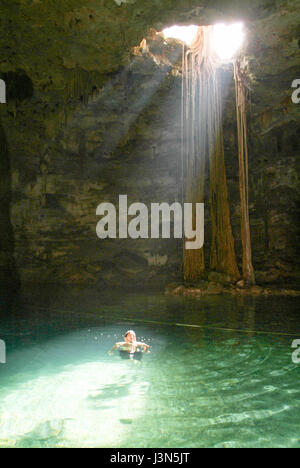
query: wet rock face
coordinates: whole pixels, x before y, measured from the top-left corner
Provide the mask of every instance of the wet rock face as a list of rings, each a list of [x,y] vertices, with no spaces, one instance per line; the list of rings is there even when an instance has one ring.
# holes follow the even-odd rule
[[[0,120],[0,201],[1,223],[0,257],[0,290],[10,287],[14,284],[14,289],[17,289],[19,284],[19,280],[13,255],[14,251],[14,237],[13,228],[11,222],[9,209],[11,200],[11,176],[10,157],[5,133]]]
[[[129,203],[139,201],[144,203],[181,201],[180,120],[180,45],[167,45],[148,28],[160,30],[165,26],[180,23],[210,24],[221,19],[245,19],[248,35],[246,54],[246,67],[252,103],[249,124],[250,209],[254,262],[259,282],[295,282],[299,276],[297,247],[299,243],[298,218],[299,176],[299,106],[292,103],[292,84],[299,61],[299,14],[296,1],[283,1],[278,7],[269,1],[246,2],[238,12],[234,9],[236,2],[216,2],[208,9],[199,1],[184,2],[179,0],[126,2],[77,0],[62,1],[53,6],[53,2],[4,0],[1,5],[5,33],[0,40],[1,55],[0,76],[9,82],[8,105],[0,108],[3,131],[7,140],[10,169],[9,185],[3,185],[4,192],[12,195],[1,197],[10,245],[1,244],[0,253],[8,266],[13,260],[13,251],[21,279],[27,281],[107,285],[159,285],[179,279],[181,274],[182,242],[177,240],[99,240],[96,236],[97,204],[107,201],[117,205],[118,194],[128,194]],[[235,130],[234,92],[232,86],[232,72],[227,72],[228,85],[224,98],[225,152],[234,232],[237,252],[240,260],[239,194]],[[6,169],[1,165],[1,178],[5,179]],[[139,48],[140,41],[147,36],[148,40]],[[209,248],[209,219],[206,244]]]
[[[180,201],[181,194],[180,149],[180,82],[172,73],[172,66],[168,63],[157,64],[148,54],[139,53],[135,58],[132,65],[114,75],[101,91],[85,105],[79,105],[58,130],[55,137],[45,144],[36,124],[36,146],[32,152],[29,146],[34,140],[32,132],[21,135],[20,147],[27,145],[26,159],[13,157],[13,186],[12,219],[15,227],[16,245],[15,253],[23,280],[40,281],[56,281],[71,284],[95,284],[100,287],[138,285],[161,285],[180,274],[180,240],[167,240],[99,239],[96,235],[96,227],[100,218],[96,215],[96,208],[100,203],[111,202],[117,209],[120,195],[128,195],[128,203],[141,202],[146,205],[150,213],[151,203]],[[175,58],[179,57],[182,48],[175,46],[176,51]]]
[[[249,203],[253,260],[256,272],[256,278],[259,283],[281,283],[295,285],[299,282],[299,210],[299,161],[300,141],[297,137],[300,131],[300,124],[299,119],[295,120],[291,112],[290,122],[280,121],[266,132],[261,113],[255,114],[251,112],[248,117],[249,176]],[[237,160],[231,156],[235,153],[235,132],[228,118],[225,122],[225,141],[227,169],[230,197],[232,204],[232,218],[234,235],[236,243],[236,251],[241,262],[240,214],[237,172],[238,170]],[[227,102],[230,116],[230,103]]]
[[[252,168],[250,186],[253,196],[251,207],[253,226],[254,257],[256,265],[258,282],[283,282],[296,284],[299,279],[299,271],[298,266],[300,233],[299,228],[299,159],[300,143],[294,144],[294,137],[300,130],[299,123],[291,122],[290,124],[280,127],[280,146],[278,146],[278,132],[274,129],[269,135],[264,137],[264,155],[261,159],[254,140],[251,168]]]

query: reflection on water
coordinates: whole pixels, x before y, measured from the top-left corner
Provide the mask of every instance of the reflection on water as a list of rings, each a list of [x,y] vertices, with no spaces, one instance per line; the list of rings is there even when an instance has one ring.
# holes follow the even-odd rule
[[[141,375],[132,374],[132,369],[125,368],[118,362],[92,362],[87,364],[69,365],[53,374],[45,374],[38,377],[29,379],[23,374],[22,383],[12,384],[0,391],[1,404],[0,417],[0,444],[6,446],[26,447],[30,446],[47,447],[65,447],[69,446],[100,447],[112,447],[119,444],[126,437],[124,421],[139,419],[144,403],[144,393],[141,389]],[[119,381],[126,378],[127,383]]]
[[[6,340],[8,349],[7,364],[0,367],[0,447],[275,447],[300,447],[299,410],[299,365],[293,364],[291,343],[295,336],[300,337],[299,306],[295,299],[208,298],[199,301],[183,298],[168,298],[158,295],[97,296],[74,291],[52,294],[49,290],[42,293],[38,304],[28,293],[23,304],[16,304],[10,315],[1,321],[1,337]],[[139,339],[151,345],[151,353],[140,362],[121,360],[118,355],[110,356],[106,353],[116,341],[120,341],[127,328],[135,328]],[[188,324],[188,328],[173,324]]]

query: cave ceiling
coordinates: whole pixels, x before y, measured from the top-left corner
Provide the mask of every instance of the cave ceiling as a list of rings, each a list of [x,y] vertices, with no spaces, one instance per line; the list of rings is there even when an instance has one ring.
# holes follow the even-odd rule
[[[220,0],[205,1],[196,0],[55,0],[2,0],[0,8],[2,32],[0,41],[1,55],[0,72],[4,73],[22,70],[31,81],[36,94],[46,101],[63,101],[74,69],[96,74],[99,81],[104,81],[130,62],[133,48],[152,32],[174,24],[211,24],[216,22],[240,20],[244,21],[247,33],[247,41],[245,52],[250,80],[249,86],[253,92],[253,100],[261,112],[271,107],[281,113],[286,111],[289,120],[295,119],[296,108],[291,105],[291,83],[296,78],[299,67],[300,9],[298,0],[256,0],[252,1]]]

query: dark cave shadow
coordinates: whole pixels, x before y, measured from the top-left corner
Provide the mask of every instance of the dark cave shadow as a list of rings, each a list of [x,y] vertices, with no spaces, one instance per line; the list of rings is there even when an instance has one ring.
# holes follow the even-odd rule
[[[6,134],[0,118],[0,205],[1,234],[0,239],[0,288],[1,298],[3,302],[5,313],[10,309],[20,288],[20,279],[14,256],[15,248],[15,243],[14,232],[10,214],[10,209],[12,198],[12,189],[11,166],[10,156]]]
[[[15,250],[15,234],[11,220],[10,209],[12,201],[11,155],[5,129],[2,124],[0,116],[0,221],[1,227],[0,250],[0,295],[1,299],[0,318],[2,309],[6,315],[10,312],[19,296],[19,292],[21,285],[20,277],[14,256]],[[1,72],[0,78],[4,80],[6,85],[6,96],[7,102],[14,102],[16,105],[27,99],[31,99],[34,94],[34,87],[31,79],[24,70],[19,69],[15,71]]]

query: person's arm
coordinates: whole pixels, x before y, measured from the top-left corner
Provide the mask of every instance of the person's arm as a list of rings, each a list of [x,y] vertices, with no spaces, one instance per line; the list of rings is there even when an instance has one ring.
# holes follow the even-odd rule
[[[108,353],[108,354],[112,354],[113,352],[114,351],[118,349],[122,346],[123,343],[121,342],[119,342],[115,344]]]
[[[137,345],[137,347],[139,347],[143,348],[144,352],[149,353],[150,346],[144,343],[140,342],[138,342]]]

